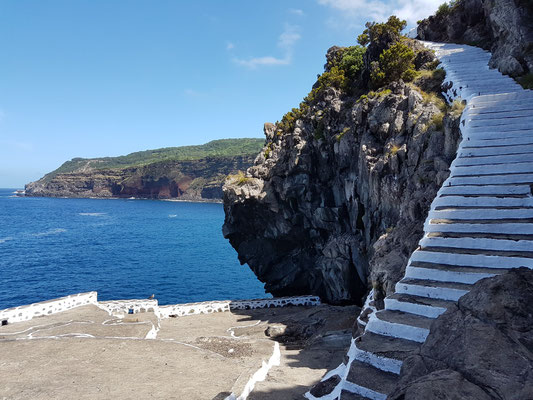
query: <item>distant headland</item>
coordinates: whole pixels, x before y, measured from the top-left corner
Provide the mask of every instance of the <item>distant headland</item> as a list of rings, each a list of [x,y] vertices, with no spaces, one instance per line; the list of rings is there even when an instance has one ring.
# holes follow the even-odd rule
[[[227,176],[245,170],[252,165],[255,158],[264,144],[264,139],[252,138],[215,140],[202,145],[163,148],[132,153],[124,156],[95,158],[73,158],[35,182],[28,183],[25,187],[25,196],[92,198],[128,198],[169,199],[189,201],[220,201],[222,197],[222,186]]]

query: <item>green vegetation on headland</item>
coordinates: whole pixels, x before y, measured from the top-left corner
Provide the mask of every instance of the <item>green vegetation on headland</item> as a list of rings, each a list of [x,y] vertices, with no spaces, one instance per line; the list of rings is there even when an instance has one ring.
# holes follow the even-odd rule
[[[93,170],[138,167],[160,162],[169,161],[185,161],[198,160],[209,157],[230,157],[246,155],[255,155],[259,153],[264,144],[264,139],[256,138],[243,138],[241,139],[225,139],[215,140],[202,145],[196,145],[176,147],[171,147],[135,152],[124,156],[93,158],[89,159],[83,158],[75,158],[62,164],[59,168],[45,175],[44,179],[49,180],[59,174],[74,172],[84,168]]]
[[[39,180],[26,185],[26,196],[63,197],[95,197],[99,198],[128,197],[159,199],[178,199],[196,201],[216,201],[222,198],[222,186],[227,176],[249,168],[264,144],[264,140],[257,138],[216,140],[202,145],[165,148],[138,152],[123,156],[86,159],[78,158],[65,162],[62,166],[46,175]]]
[[[427,49],[415,40],[409,38],[401,33],[408,23],[392,15],[385,23],[368,22],[362,34],[357,37],[358,45],[347,47],[329,49],[324,73],[319,76],[310,93],[303,99],[298,108],[294,108],[283,116],[276,124],[276,135],[280,136],[294,130],[296,121],[313,113],[312,109],[330,88],[341,91],[344,96],[353,97],[356,102],[379,96],[385,96],[391,93],[387,86],[396,81],[402,80],[417,88],[425,97],[430,95],[446,111],[447,106],[441,94],[441,86],[446,74],[443,69],[438,69],[439,61],[435,59],[432,51]],[[316,125],[315,136],[317,140],[323,138],[324,132],[319,113],[313,117]],[[270,147],[268,143],[264,156],[268,158],[270,154]],[[454,7],[456,2],[451,2],[446,6]]]

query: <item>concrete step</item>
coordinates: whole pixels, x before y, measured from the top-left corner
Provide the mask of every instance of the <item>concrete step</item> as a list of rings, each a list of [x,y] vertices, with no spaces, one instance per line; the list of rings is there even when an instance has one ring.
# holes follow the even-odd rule
[[[498,275],[495,269],[486,269],[478,268],[471,271],[466,271],[459,268],[455,270],[450,269],[446,270],[437,268],[431,268],[409,265],[406,269],[405,278],[410,279],[422,279],[443,282],[448,282],[469,284],[473,284],[484,278],[489,278]]]
[[[520,222],[520,220],[528,219],[529,220],[533,219],[533,210],[529,208],[509,209],[486,208],[468,209],[460,208],[462,209],[453,209],[433,210],[429,212],[429,216],[430,220],[442,220],[459,221],[463,220],[474,221],[484,221],[507,220],[501,222],[511,222],[508,220],[513,220],[513,222]]]
[[[371,332],[382,335],[423,343],[429,333],[429,329],[433,319],[418,315],[397,311],[393,311],[384,309],[376,312],[370,315],[368,323],[365,330]]]
[[[533,144],[529,144],[527,145],[522,145],[500,146],[477,148],[464,148],[459,150],[457,156],[458,158],[475,157],[493,157],[498,156],[502,157],[508,155],[528,155],[533,158]]]
[[[466,185],[490,185],[499,184],[503,185],[516,184],[533,184],[533,174],[529,173],[524,173],[520,174],[501,174],[478,176],[480,175],[451,177],[444,183],[451,186]]]
[[[457,81],[458,83],[469,82],[483,82],[488,79],[493,80],[504,82],[508,82],[508,80],[496,71],[488,69],[484,70],[478,71],[478,73],[468,73],[464,74],[460,71],[455,72],[453,69],[451,71],[447,71],[446,78],[447,81]]]
[[[508,81],[494,82],[492,86],[491,83],[486,83],[479,81],[477,82],[459,82],[454,84],[454,87],[459,87],[463,91],[469,91],[475,95],[477,91],[478,92],[485,93],[507,93],[522,90],[521,86]]]
[[[355,360],[351,364],[349,372],[347,376],[347,381],[344,389],[369,399],[378,400],[385,400],[387,396],[394,388],[398,380],[398,375],[391,373],[385,372],[370,365],[365,363],[359,362]]]
[[[402,293],[396,293],[385,298],[385,305],[386,309],[400,311],[423,316],[430,318],[436,318],[446,311],[445,310],[456,302],[410,295]]]
[[[489,105],[494,106],[498,104],[515,105],[523,104],[523,102],[529,100],[533,99],[533,93],[523,90],[518,93],[502,94],[486,95],[477,97],[470,100],[469,105],[478,107],[479,106],[485,106]]]
[[[533,268],[533,258],[478,255],[460,254],[445,252],[416,250],[411,256],[410,261],[411,263],[415,262],[448,265],[452,268],[453,266],[491,268],[498,269],[509,269],[522,267]]]
[[[460,283],[455,283],[434,281],[418,279],[404,278],[396,284],[396,293],[410,294],[415,296],[452,301],[456,301],[470,290],[472,285]]]
[[[516,174],[533,173],[533,162],[529,161],[525,162],[521,162],[509,164],[493,164],[481,166],[476,165],[472,166],[454,166],[451,170],[451,176],[453,177],[490,175],[509,174]]]
[[[450,265],[433,262],[428,262],[410,261],[408,267],[424,269],[431,271],[440,271],[454,273],[452,272],[475,273],[483,273],[495,275],[506,273],[510,268],[498,268],[498,266],[491,267],[475,266]],[[420,279],[431,279],[429,276],[424,278],[417,278]],[[463,283],[469,283],[467,282],[462,282],[452,281],[450,282]]]
[[[529,196],[531,193],[531,189],[529,185],[496,185],[474,186],[449,186],[443,185],[437,194],[440,196],[451,196],[455,195],[472,196],[476,196],[491,195],[504,197],[507,196]]]
[[[486,121],[503,120],[507,120],[511,121],[518,118],[522,118],[527,117],[531,118],[533,115],[533,107],[523,109],[515,108],[511,110],[501,110],[497,111],[497,109],[491,112],[484,112],[474,113],[470,112],[463,117],[466,121]]]
[[[355,342],[356,348],[356,353],[355,357],[358,361],[370,364],[374,367],[382,370],[388,372],[399,374],[403,360],[409,356],[420,347],[420,343],[377,334],[367,331],[359,340]]]
[[[527,153],[533,143],[533,130],[532,133],[527,135],[518,134],[514,135],[514,134],[503,137],[501,136],[497,138],[481,137],[477,139],[466,137],[465,138],[459,150],[462,152],[486,152],[493,155],[501,155],[507,152],[511,153],[516,152],[518,146],[523,146],[523,152]]]
[[[533,162],[533,153],[515,153],[511,154],[508,154],[476,156],[466,156],[468,157],[461,156],[455,159],[451,165],[452,169],[454,167],[477,166],[483,165],[485,166],[489,165],[508,164],[529,162]]]
[[[533,129],[530,127],[513,127],[505,126],[503,127],[471,128],[467,128],[463,129],[462,134],[463,139],[460,146],[461,147],[465,146],[470,147],[475,146],[470,142],[487,141],[499,141],[512,139],[515,140],[521,139],[525,141],[530,140],[533,133]],[[492,144],[495,146],[501,146],[523,144],[521,143],[503,143],[499,144]]]
[[[488,120],[480,121],[471,121],[468,125],[468,132],[475,132],[480,130],[499,129],[501,128],[503,131],[511,129],[526,129],[530,128],[532,123],[532,119],[528,117],[521,117],[509,121],[505,121],[501,119]]]
[[[467,223],[468,224],[460,223],[431,223],[426,224],[424,228],[425,232],[430,233],[438,232],[443,233],[455,233],[466,234],[470,233],[487,234],[528,235],[533,235],[533,223],[484,223],[486,224],[479,223],[475,224]]]
[[[447,196],[443,197],[437,197],[432,204],[432,208],[437,210],[439,209],[455,207],[520,207],[524,208],[533,207],[533,197],[521,198],[509,198],[487,197],[474,197],[452,196]]]
[[[469,116],[482,115],[489,115],[493,114],[498,115],[501,113],[514,112],[528,111],[533,113],[533,105],[522,102],[518,104],[513,104],[509,105],[505,104],[500,104],[496,106],[482,106],[468,105],[465,107],[465,111],[463,115]]]
[[[428,248],[444,248],[451,249],[474,250],[485,250],[507,252],[530,253],[533,258],[533,240],[509,240],[501,239],[479,238],[470,238],[466,237],[458,238],[430,237],[424,237],[420,242],[421,249]]]

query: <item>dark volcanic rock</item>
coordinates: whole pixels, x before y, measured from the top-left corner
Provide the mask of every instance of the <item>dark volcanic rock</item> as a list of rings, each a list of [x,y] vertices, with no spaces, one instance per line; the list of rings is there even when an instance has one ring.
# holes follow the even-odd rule
[[[331,303],[359,302],[367,290],[369,281],[386,294],[393,293],[395,283],[402,277],[407,260],[423,233],[423,220],[438,189],[447,176],[449,164],[454,157],[459,137],[458,118],[444,118],[444,129],[438,130],[430,120],[441,112],[434,104],[425,101],[418,91],[400,82],[390,85],[390,91],[366,100],[356,101],[333,88],[325,90],[288,132],[277,131],[275,124],[264,124],[267,144],[245,176],[227,181],[224,187],[224,203],[226,216],[223,232],[238,253],[241,263],[247,263],[269,291],[275,295],[314,294]],[[335,57],[332,49],[327,57]]]
[[[321,397],[326,395],[332,392],[335,388],[341,381],[340,375],[335,375],[325,381],[321,381],[310,390],[311,395],[317,397]]]
[[[418,31],[418,37],[424,40],[447,42],[464,43],[479,46],[491,51],[493,55],[490,62],[490,66],[514,77],[533,72],[533,3],[529,0],[462,0],[448,13],[430,17],[419,24]]]
[[[469,294],[462,297],[456,306],[438,318],[431,328],[430,334],[421,349],[419,355],[413,356],[404,362],[400,382],[394,393],[388,397],[392,400],[408,400],[438,398],[447,399],[502,399],[516,400],[533,399],[533,312],[531,308],[533,301],[533,271],[522,268],[497,277],[483,280],[477,283]]]

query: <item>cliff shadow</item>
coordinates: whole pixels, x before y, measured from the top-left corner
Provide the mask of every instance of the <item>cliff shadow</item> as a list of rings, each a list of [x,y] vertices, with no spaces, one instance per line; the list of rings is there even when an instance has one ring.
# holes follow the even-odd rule
[[[272,367],[265,381],[257,383],[253,391],[248,398],[253,400],[280,399],[302,399],[304,394],[320,381],[326,372],[336,368],[342,363],[349,346],[352,335],[352,329],[360,310],[358,306],[338,306],[322,305],[318,306],[290,306],[279,308],[240,310],[231,310],[237,316],[238,324],[231,328],[234,337],[253,337],[263,340],[275,341],[279,343],[281,356],[280,365]],[[224,398],[225,393],[220,393],[215,399]]]

